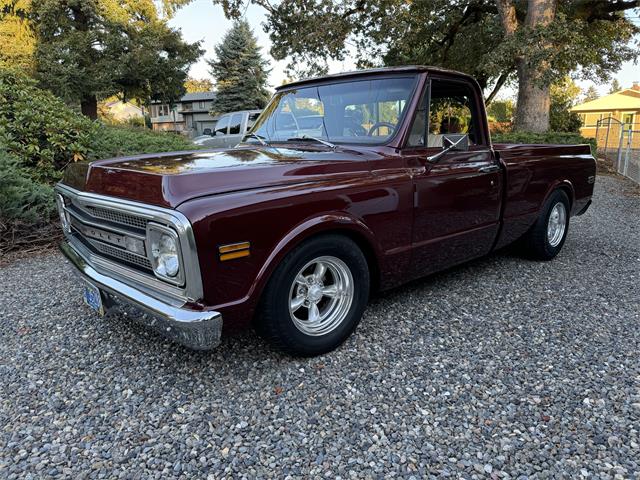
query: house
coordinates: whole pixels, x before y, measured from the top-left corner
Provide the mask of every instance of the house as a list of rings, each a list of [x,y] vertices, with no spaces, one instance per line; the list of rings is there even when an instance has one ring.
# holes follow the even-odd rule
[[[634,82],[633,86],[573,107],[571,110],[579,114],[582,121],[581,135],[588,138],[595,138],[597,133],[599,145],[605,142],[609,147],[618,145],[621,129],[628,130],[630,126],[632,130],[640,130],[640,86],[639,82]],[[606,130],[609,134],[603,139],[600,133]]]
[[[129,102],[124,102],[118,99],[109,99],[100,105],[100,110],[103,115],[117,122],[125,122],[135,118],[144,118],[143,109]]]
[[[188,93],[183,96],[180,101],[179,113],[183,116],[185,124],[185,129],[192,138],[203,134],[206,129],[213,131],[217,122],[218,116],[213,116],[209,114],[215,96],[215,92],[197,92],[193,93]]]
[[[153,130],[164,131],[174,131],[182,133],[193,138],[200,135],[207,129],[213,130],[217,120],[217,116],[213,116],[209,114],[215,94],[215,92],[196,92],[184,94],[175,104],[172,109],[169,104],[157,102],[152,102],[151,107],[151,121]]]
[[[155,101],[152,101],[150,107],[150,119],[153,131],[163,131],[184,132],[185,128],[184,119],[181,114],[178,113],[178,106],[177,104],[172,107],[168,104]]]

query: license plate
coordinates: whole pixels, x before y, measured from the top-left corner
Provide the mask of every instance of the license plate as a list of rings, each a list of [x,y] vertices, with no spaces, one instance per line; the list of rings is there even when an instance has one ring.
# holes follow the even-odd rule
[[[86,304],[94,310],[100,315],[104,315],[104,311],[101,294],[99,289],[95,286],[85,281],[83,293],[83,299]]]

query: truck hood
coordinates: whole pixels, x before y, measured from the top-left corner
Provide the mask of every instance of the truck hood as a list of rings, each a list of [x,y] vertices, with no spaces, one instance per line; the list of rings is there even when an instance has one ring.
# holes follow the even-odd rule
[[[330,150],[306,148],[285,148],[258,147],[220,150],[204,150],[124,157],[85,163],[72,164],[67,167],[62,183],[78,190],[126,199],[166,207],[175,207],[192,198],[238,191],[314,181],[332,174],[340,178],[345,176],[362,175],[364,170],[368,170],[368,163],[356,160],[363,160],[365,153],[354,150]]]

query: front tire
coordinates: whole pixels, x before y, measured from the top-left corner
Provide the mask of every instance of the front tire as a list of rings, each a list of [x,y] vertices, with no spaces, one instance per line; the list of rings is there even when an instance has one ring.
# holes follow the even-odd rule
[[[569,229],[570,203],[567,194],[561,190],[555,190],[546,201],[542,209],[536,222],[529,231],[524,238],[527,254],[534,259],[546,261],[553,259],[560,251],[564,244]]]
[[[368,299],[370,279],[367,261],[357,244],[347,237],[339,235],[324,235],[305,242],[288,254],[276,269],[269,281],[262,298],[258,323],[258,331],[277,348],[287,353],[298,356],[315,356],[331,351],[344,342],[356,328],[361,318]]]

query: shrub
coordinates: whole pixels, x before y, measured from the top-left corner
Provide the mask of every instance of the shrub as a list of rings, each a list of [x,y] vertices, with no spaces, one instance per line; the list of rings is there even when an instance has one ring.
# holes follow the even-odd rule
[[[0,144],[19,161],[19,165],[35,180],[49,184],[60,178],[62,169],[69,163],[87,158],[91,148],[91,144],[94,134],[95,124],[71,109],[49,92],[36,87],[35,81],[12,69],[0,66]]]
[[[0,250],[5,251],[24,244],[42,244],[43,240],[56,238],[59,232],[56,222],[50,220],[57,218],[52,185],[61,178],[65,166],[71,162],[145,153],[193,149],[197,147],[187,138],[171,133],[154,132],[140,128],[104,125],[90,120],[67,106],[49,92],[38,88],[33,80],[21,73],[0,64]]]
[[[512,143],[535,144],[554,144],[558,145],[589,144],[593,155],[595,155],[596,149],[596,140],[592,138],[586,138],[576,133],[556,132],[537,133],[523,132],[515,132],[492,134],[492,143]]]
[[[51,221],[56,218],[56,210],[53,191],[52,187],[33,180],[15,158],[0,149],[0,251],[10,249],[21,243],[46,243],[57,236]]]
[[[512,127],[511,122],[497,122],[489,121],[488,123],[490,132],[492,136],[496,134],[500,134],[505,133],[511,131]]]
[[[146,153],[152,153],[193,149],[197,148],[189,139],[181,135],[170,132],[156,132],[141,128],[106,125],[99,125],[96,130],[89,155],[90,159],[98,159]]]

